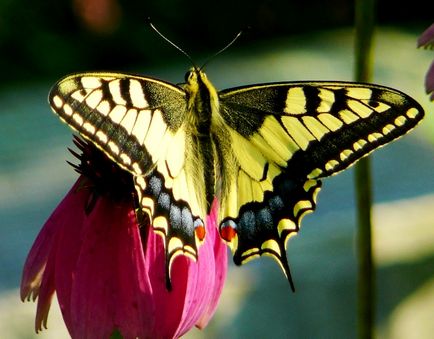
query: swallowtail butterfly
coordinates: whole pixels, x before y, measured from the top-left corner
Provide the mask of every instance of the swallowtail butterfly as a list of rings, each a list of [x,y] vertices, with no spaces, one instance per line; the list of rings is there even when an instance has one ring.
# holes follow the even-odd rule
[[[219,202],[218,223],[220,235],[229,245],[233,253],[234,262],[239,265],[265,254],[270,255],[277,260],[293,287],[286,255],[286,244],[289,238],[298,232],[302,218],[314,210],[322,179],[345,169],[375,149],[403,135],[413,128],[423,117],[423,109],[417,102],[405,94],[394,89],[375,85],[346,82],[284,82],[251,85],[217,91],[200,68],[194,67],[186,75],[184,84],[176,85],[157,79],[135,75],[109,72],[94,72],[69,75],[55,84],[49,95],[49,101],[54,112],[71,127],[96,146],[122,168],[132,174],[140,208],[148,215],[152,226],[164,238],[168,272],[175,256],[182,254],[197,259],[198,248],[206,236],[204,222],[215,196]]]

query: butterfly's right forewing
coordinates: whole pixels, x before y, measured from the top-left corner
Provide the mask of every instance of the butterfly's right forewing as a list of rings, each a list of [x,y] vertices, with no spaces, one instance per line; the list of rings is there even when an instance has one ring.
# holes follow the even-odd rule
[[[181,126],[186,110],[185,92],[178,87],[158,80],[116,73],[85,73],[72,75],[64,78],[57,83],[50,92],[49,101],[54,111],[68,124],[106,153],[111,158],[122,167],[134,174],[140,175],[148,172],[161,157],[169,143]]]

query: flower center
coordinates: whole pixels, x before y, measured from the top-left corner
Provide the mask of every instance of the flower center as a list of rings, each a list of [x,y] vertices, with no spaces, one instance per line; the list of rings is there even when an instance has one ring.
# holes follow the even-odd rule
[[[76,165],[68,162],[76,171],[82,175],[82,181],[80,185],[80,189],[86,189],[91,191],[88,202],[85,207],[87,215],[91,212],[99,196],[105,196],[116,202],[124,202],[132,199],[136,207],[137,205],[137,199],[134,186],[132,174],[122,169],[104,153],[91,143],[84,140],[75,135],[73,141],[81,153],[80,154],[70,149],[69,150],[74,156],[80,160],[80,164]]]

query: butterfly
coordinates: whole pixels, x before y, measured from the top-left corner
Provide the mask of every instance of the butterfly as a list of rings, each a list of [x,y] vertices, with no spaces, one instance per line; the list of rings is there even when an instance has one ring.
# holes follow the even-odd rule
[[[136,75],[110,72],[93,72],[68,75],[55,84],[49,95],[49,102],[54,112],[71,127],[95,145],[119,166],[132,174],[140,208],[148,216],[153,229],[164,238],[166,257],[166,272],[170,273],[170,268],[176,255],[185,255],[197,260],[198,249],[206,237],[204,221],[216,197],[219,204],[218,225],[220,236],[231,248],[235,264],[240,265],[261,255],[270,255],[277,261],[294,290],[286,254],[287,240],[299,231],[301,220],[305,215],[314,211],[322,178],[338,173],[375,149],[403,135],[416,126],[424,114],[422,107],[409,96],[397,90],[377,85],[346,82],[281,82],[251,85],[217,91],[201,68],[193,67],[185,74],[185,84],[175,85],[158,79]]]

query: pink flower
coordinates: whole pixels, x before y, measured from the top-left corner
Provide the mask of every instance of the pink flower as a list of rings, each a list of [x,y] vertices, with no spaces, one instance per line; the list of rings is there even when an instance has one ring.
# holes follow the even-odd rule
[[[114,331],[118,331],[124,338],[176,338],[181,336],[195,325],[200,328],[205,327],[215,311],[222,290],[227,268],[226,246],[219,238],[216,223],[217,204],[215,203],[206,221],[206,240],[200,248],[197,262],[180,255],[174,261],[171,272],[172,291],[166,290],[165,255],[162,238],[148,226],[138,227],[132,199],[115,199],[109,194],[101,194],[95,199],[94,191],[88,187],[89,179],[82,175],[48,219],[39,234],[29,254],[24,268],[21,289],[21,299],[38,299],[35,327],[37,332],[46,326],[52,295],[56,292],[64,320],[72,338],[109,338]],[[83,158],[81,166],[75,167],[83,171]]]
[[[418,47],[423,47],[427,48],[432,49],[434,48],[434,22],[429,28],[425,30],[419,38],[418,41]],[[425,85],[426,93],[429,94],[431,93],[430,100],[434,102],[434,61],[433,61],[426,75],[425,80]]]

